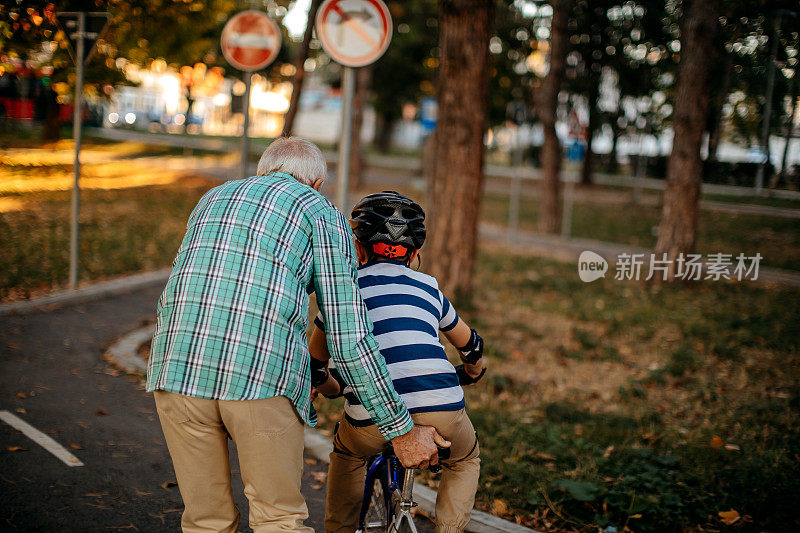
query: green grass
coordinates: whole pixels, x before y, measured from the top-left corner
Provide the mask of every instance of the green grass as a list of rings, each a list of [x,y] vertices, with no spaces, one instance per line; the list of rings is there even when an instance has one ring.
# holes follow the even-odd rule
[[[699,253],[707,254],[721,252],[736,255],[743,253],[749,257],[759,252],[762,256],[761,265],[800,271],[800,220],[765,216],[732,214],[701,211],[698,222],[697,249]],[[654,247],[660,211],[657,207],[626,204],[615,205],[584,202],[575,202],[572,223],[572,236],[650,248]],[[483,220],[503,225],[507,224],[508,210],[508,198],[500,195],[486,195],[483,200],[481,216]],[[524,198],[520,210],[520,229],[535,230],[538,216],[538,198]]]
[[[122,274],[169,267],[184,234],[186,219],[202,194],[217,183],[196,180],[189,184],[180,183],[170,186],[154,186],[110,191],[92,190],[83,192],[80,224],[80,262],[79,275],[82,280],[95,280]],[[69,234],[70,192],[47,192],[35,194],[37,209],[0,213],[0,259],[0,300],[23,298],[34,292],[63,286],[68,276],[69,262]]]
[[[800,519],[794,505],[800,492],[800,479],[794,474],[800,449],[800,321],[800,290],[767,288],[747,283],[708,283],[671,287],[659,287],[610,279],[587,284],[580,282],[572,265],[494,253],[482,253],[478,260],[477,309],[463,315],[476,324],[496,313],[526,311],[530,317],[554,316],[571,323],[589,324],[602,335],[577,326],[570,329],[575,348],[585,355],[572,364],[596,366],[573,376],[575,390],[605,383],[609,372],[621,372],[640,358],[658,353],[659,366],[641,368],[642,379],[632,379],[603,402],[592,401],[591,396],[571,393],[559,401],[548,397],[554,389],[542,381],[539,392],[528,385],[530,366],[547,349],[558,353],[557,339],[534,339],[509,320],[481,324],[488,346],[524,352],[517,362],[489,374],[486,384],[468,391],[469,411],[481,439],[482,469],[478,501],[484,509],[504,509],[535,527],[590,531],[609,526],[636,531],[682,531],[688,528],[726,529],[716,513],[734,509],[742,515],[737,531],[797,531]],[[605,346],[627,348],[632,354],[617,363],[585,356]]]

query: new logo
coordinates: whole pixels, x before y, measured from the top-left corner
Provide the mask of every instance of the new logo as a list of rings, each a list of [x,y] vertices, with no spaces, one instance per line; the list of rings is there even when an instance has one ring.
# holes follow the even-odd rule
[[[591,282],[604,277],[608,269],[608,263],[603,257],[596,253],[588,250],[582,252],[579,257],[578,266],[578,271],[580,279],[584,282]]]

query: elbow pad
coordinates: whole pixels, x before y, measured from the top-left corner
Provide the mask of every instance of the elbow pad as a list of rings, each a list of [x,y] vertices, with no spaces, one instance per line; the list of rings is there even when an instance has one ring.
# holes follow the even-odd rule
[[[463,364],[455,367],[457,375],[459,380],[459,384],[463,386],[473,384],[479,381],[483,377],[486,372],[485,366],[482,371],[478,377],[474,378],[469,375],[466,371]]]
[[[469,341],[464,347],[458,348],[461,359],[464,363],[471,364],[475,364],[483,355],[483,351],[484,345],[482,337],[478,334],[474,328],[471,331],[471,335]]]
[[[312,387],[317,387],[323,384],[327,381],[328,375],[327,362],[318,360],[311,356],[310,361],[310,367]]]

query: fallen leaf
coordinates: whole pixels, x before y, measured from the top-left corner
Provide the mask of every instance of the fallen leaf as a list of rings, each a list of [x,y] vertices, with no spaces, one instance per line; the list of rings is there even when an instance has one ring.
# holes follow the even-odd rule
[[[76,421],[75,424],[84,429],[88,429],[89,428],[88,424],[82,421]]]
[[[100,408],[99,408],[95,411],[95,415],[102,416],[109,415],[109,413],[106,409]]]
[[[179,512],[183,512],[184,509],[180,508],[174,508],[172,509],[166,509],[161,511],[164,513],[170,513]]]
[[[99,498],[103,497],[103,494],[95,493],[86,493],[85,492],[84,497],[88,497]]]
[[[535,458],[541,459],[547,461],[555,461],[556,457],[550,454],[549,454],[542,452],[536,452],[533,454]]]
[[[71,449],[77,450],[81,450],[84,448],[78,444],[74,444],[74,443],[69,445]]]
[[[319,484],[312,484],[310,487],[314,490],[319,490],[323,488],[323,485]]]
[[[135,487],[133,487],[135,492],[139,495],[141,496],[145,496],[150,495],[153,493],[149,492],[142,491]]]
[[[22,392],[18,392],[16,395],[17,398],[22,399],[26,399],[27,397],[27,395],[26,394]]]
[[[176,481],[167,481],[161,484],[161,486],[162,488],[167,489],[174,487],[178,485]],[[166,512],[170,512],[168,511],[163,511]]]
[[[27,413],[26,409],[20,407],[14,410],[20,414],[25,414]]]
[[[727,525],[731,525],[738,521],[741,517],[739,513],[735,510],[731,509],[730,511],[722,511],[718,512],[719,518],[720,516],[721,521]]]
[[[712,448],[717,449],[721,448],[724,444],[724,442],[722,438],[718,436],[714,436],[711,440],[710,445]]]
[[[130,524],[126,526],[106,526],[105,529],[113,530],[117,530],[132,529],[136,531],[139,531],[138,527],[131,523],[132,524]]]
[[[737,445],[733,444],[725,444],[724,447],[726,450],[733,451],[739,451],[740,449],[741,448]]]
[[[508,510],[507,505],[503,500],[499,499],[495,499],[492,504],[492,513],[496,515],[502,515],[506,514]]]
[[[303,459],[305,463],[310,465],[314,465],[318,464],[318,461],[316,459],[307,457]]]
[[[628,517],[634,519],[638,519],[642,517],[642,515],[638,513],[637,514],[631,515]]]
[[[314,478],[315,481],[319,483],[325,483],[327,478],[327,473],[325,472],[311,472],[310,474],[312,478]]]
[[[160,514],[154,514],[147,512],[148,516],[161,520],[162,524],[164,524],[164,515]]]
[[[7,449],[6,450],[11,452],[20,451],[28,451],[28,448],[26,448],[22,446],[9,446],[5,448]]]
[[[614,452],[615,448],[613,445],[611,445],[607,447],[603,454],[603,458],[607,458]]]

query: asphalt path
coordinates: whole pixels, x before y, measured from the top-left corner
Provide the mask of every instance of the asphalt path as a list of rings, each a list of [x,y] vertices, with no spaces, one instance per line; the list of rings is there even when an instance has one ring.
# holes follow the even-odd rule
[[[0,318],[0,410],[6,410],[51,437],[85,465],[71,468],[16,429],[0,421],[0,531],[50,531],[80,532],[139,531],[143,532],[178,531],[183,506],[151,394],[146,394],[141,379],[122,374],[101,358],[104,352],[116,339],[152,319],[161,283],[138,291],[65,308]],[[320,474],[326,471],[326,465],[308,457],[302,487],[312,515],[307,524],[321,532],[325,493]],[[241,511],[240,531],[247,531],[247,505],[232,444],[232,478],[237,505]]]

